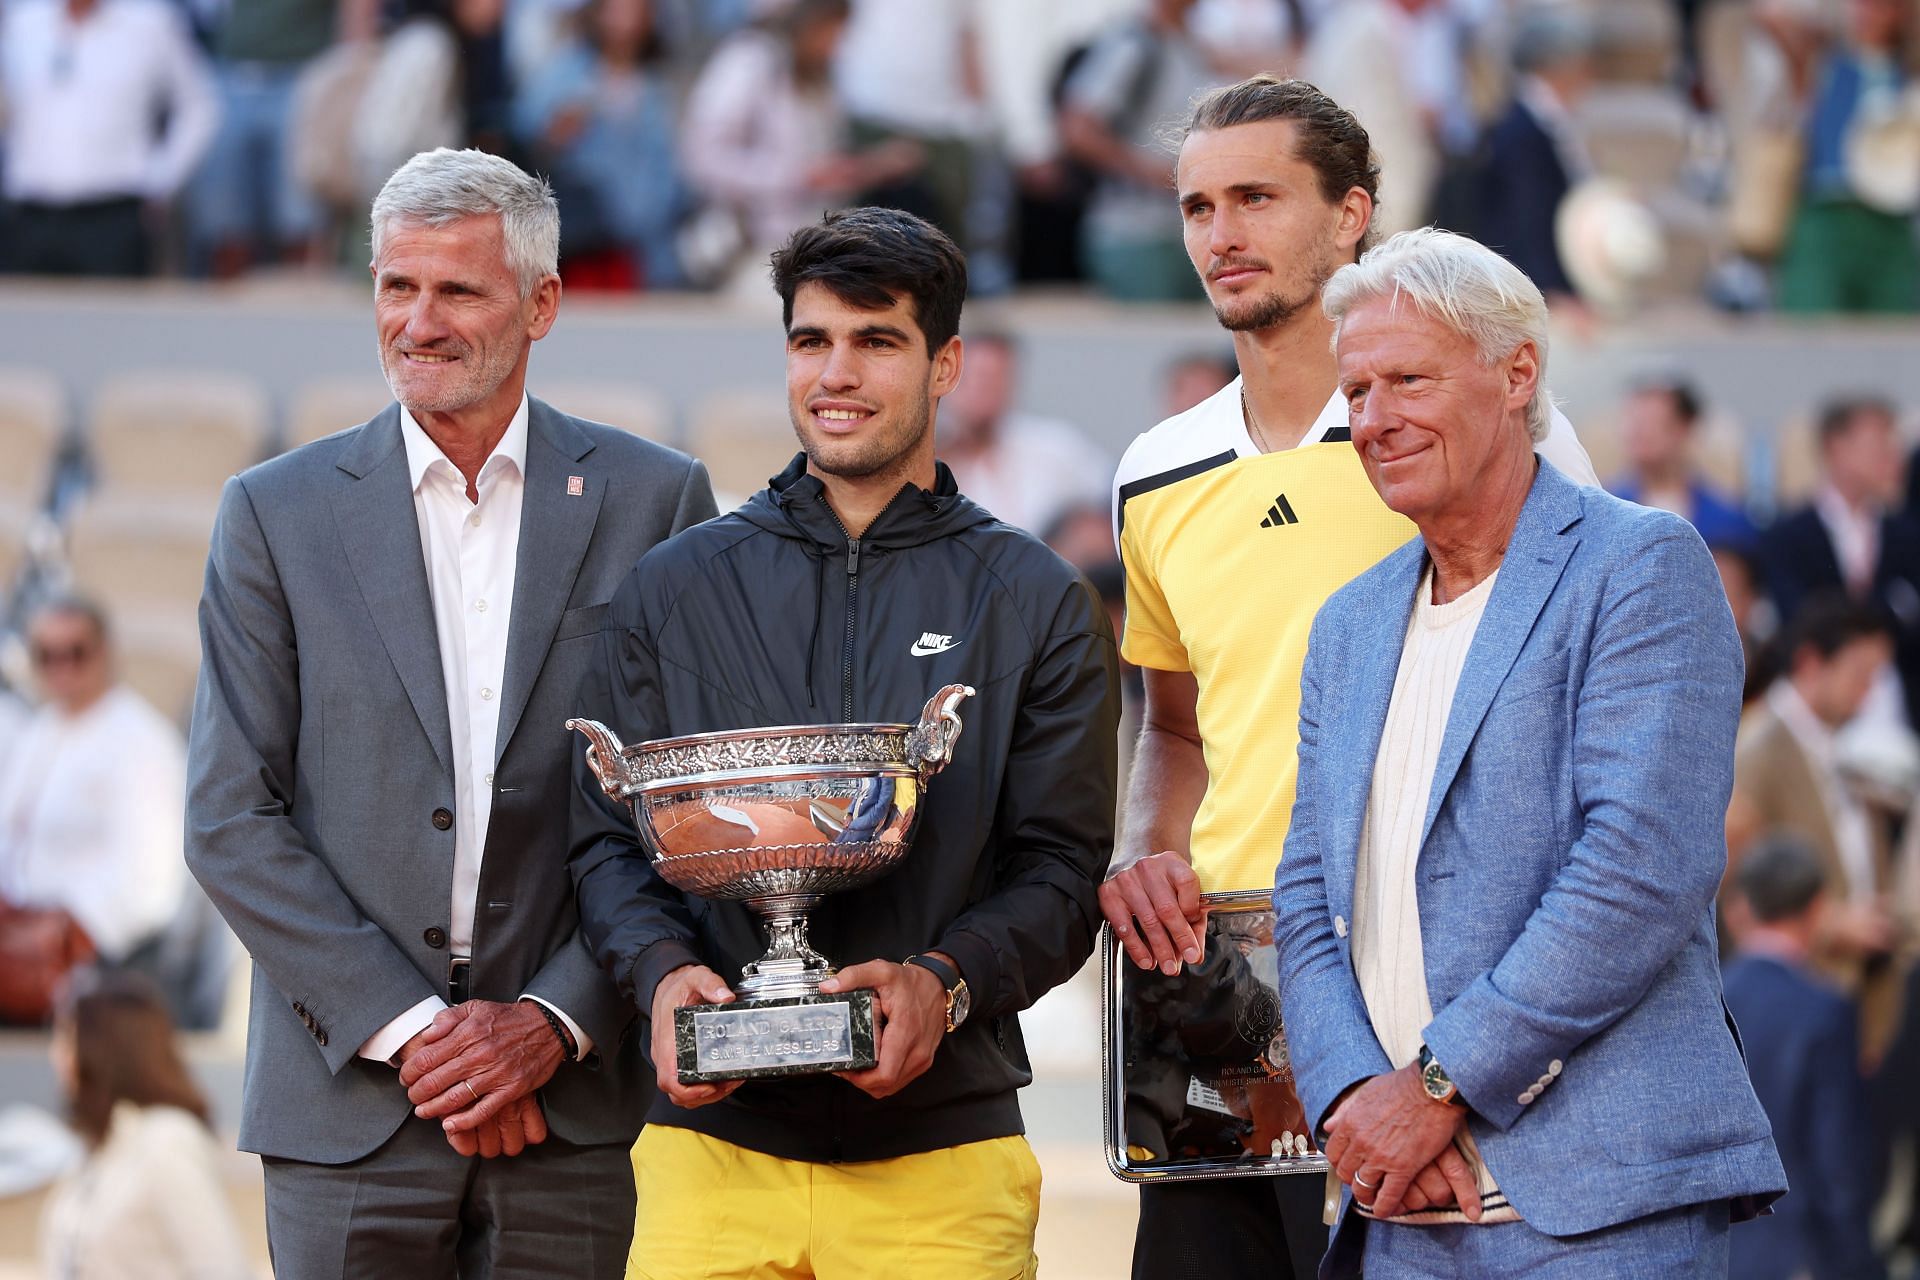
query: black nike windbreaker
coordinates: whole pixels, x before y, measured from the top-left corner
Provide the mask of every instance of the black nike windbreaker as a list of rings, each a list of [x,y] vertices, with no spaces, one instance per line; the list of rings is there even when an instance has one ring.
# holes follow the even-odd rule
[[[747,1083],[722,1102],[688,1111],[657,1097],[648,1122],[676,1125],[775,1156],[813,1161],[859,1161],[899,1156],[1023,1132],[1015,1091],[1031,1078],[1016,1013],[1071,976],[1090,955],[1100,917],[1096,894],[1112,852],[1119,700],[1116,650],[1105,609],[1083,579],[1043,544],[961,496],[944,465],[931,492],[905,485],[860,539],[850,539],[800,457],[741,509],[685,531],[648,554],[615,593],[601,637],[602,659],[584,684],[577,713],[606,722],[627,743],[692,733],[800,723],[911,721],[940,686],[965,682],[978,691],[957,708],[963,724],[953,761],[931,783],[912,852],[874,883],[830,896],[811,914],[813,946],[842,966],[939,949],[955,958],[973,998],[970,1018],[941,1042],[930,1070],[892,1097],[877,1100],[832,1075]],[[570,861],[587,945],[640,1010],[642,1035],[656,984],[675,967],[702,962],[731,982],[765,947],[754,919],[740,904],[684,895],[655,875],[624,812],[607,801],[576,751]]]

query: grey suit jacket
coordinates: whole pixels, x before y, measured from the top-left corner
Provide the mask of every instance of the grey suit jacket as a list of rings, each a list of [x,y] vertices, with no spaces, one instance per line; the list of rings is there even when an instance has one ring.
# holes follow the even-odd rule
[[[360,1059],[355,1051],[375,1030],[431,994],[445,997],[454,833],[443,815],[454,807],[453,749],[426,569],[396,404],[369,422],[253,468],[225,486],[199,611],[203,658],[191,731],[187,863],[255,961],[240,1147],[265,1155],[336,1164],[373,1152],[410,1113],[393,1067]],[[566,1010],[597,1043],[586,1064],[564,1064],[541,1094],[553,1133],[574,1143],[629,1142],[638,1131],[650,1087],[629,1044],[634,1014],[580,942],[566,859],[566,800],[574,742],[563,726],[614,588],[648,548],[716,511],[700,462],[606,426],[576,420],[532,399],[516,585],[500,711],[495,791],[474,924],[472,995],[505,1002],[531,992]]]

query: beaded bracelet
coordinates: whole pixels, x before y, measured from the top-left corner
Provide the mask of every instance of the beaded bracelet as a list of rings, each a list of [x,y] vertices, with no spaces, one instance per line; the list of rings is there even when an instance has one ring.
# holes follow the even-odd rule
[[[576,1061],[578,1057],[577,1045],[573,1038],[555,1013],[544,1004],[538,1001],[529,1000],[543,1015],[561,1044],[563,1052],[563,1058],[568,1061]]]

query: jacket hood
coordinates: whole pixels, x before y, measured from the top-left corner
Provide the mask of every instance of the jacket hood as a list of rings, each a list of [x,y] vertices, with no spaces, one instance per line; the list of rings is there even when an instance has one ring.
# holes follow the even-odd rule
[[[931,490],[905,483],[862,535],[859,541],[867,547],[900,548],[921,545],[994,520],[993,515],[960,493],[949,468],[936,461],[936,479]],[[850,537],[828,502],[823,482],[807,471],[804,451],[738,510],[739,516],[764,530],[808,543],[827,552],[844,550]]]

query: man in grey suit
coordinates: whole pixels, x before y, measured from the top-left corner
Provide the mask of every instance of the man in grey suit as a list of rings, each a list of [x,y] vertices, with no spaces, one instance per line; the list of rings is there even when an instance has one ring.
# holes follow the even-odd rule
[[[1384,503],[1416,524],[1420,535],[1332,596],[1315,619],[1302,679],[1298,794],[1275,891],[1284,1017],[1298,1089],[1346,1194],[1322,1278],[1725,1277],[1730,1220],[1750,1216],[1785,1189],[1785,1176],[1721,994],[1712,906],[1725,864],[1724,830],[1742,685],[1742,649],[1710,555],[1685,520],[1576,486],[1533,452],[1548,423],[1545,303],[1536,287],[1492,249],[1426,228],[1393,237],[1332,277],[1324,293],[1355,450]]]
[[[566,799],[572,743],[563,726],[615,586],[649,547],[716,512],[705,470],[690,457],[561,413],[524,393],[530,346],[551,329],[558,307],[558,208],[545,184],[491,155],[441,150],[415,157],[392,177],[373,205],[373,270],[380,358],[398,403],[366,423],[259,466],[227,482],[199,610],[204,654],[191,735],[187,862],[255,960],[240,1146],[265,1158],[269,1240],[280,1279],[619,1276],[635,1211],[627,1156],[648,1094],[629,1036],[634,1014],[581,944],[566,864]]]

